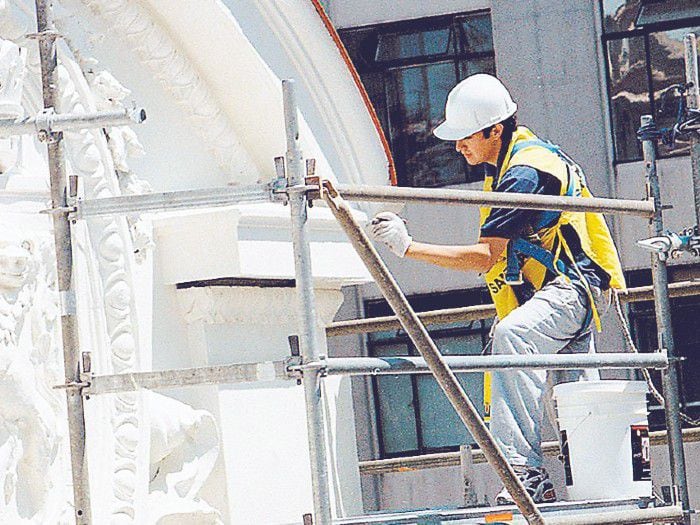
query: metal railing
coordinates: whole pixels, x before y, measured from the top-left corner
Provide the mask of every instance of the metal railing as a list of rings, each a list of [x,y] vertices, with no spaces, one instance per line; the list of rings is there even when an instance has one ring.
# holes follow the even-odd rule
[[[644,147],[650,192],[649,199],[641,201],[489,193],[453,190],[332,186],[326,181],[304,177],[304,162],[298,145],[299,133],[293,83],[285,80],[283,86],[287,147],[285,176],[268,185],[114,198],[79,202],[74,187],[67,187],[61,130],[122,124],[146,118],[142,110],[115,114],[63,115],[53,114],[57,93],[56,34],[50,0],[36,0],[38,37],[41,59],[44,111],[29,121],[0,122],[0,134],[36,133],[47,142],[59,286],[62,305],[61,320],[65,361],[65,387],[67,395],[72,473],[76,523],[92,523],[85,446],[84,396],[142,388],[163,388],[195,384],[261,380],[298,374],[305,390],[315,519],[318,525],[332,524],[321,380],[327,374],[432,373],[480,447],[482,455],[493,466],[529,523],[543,525],[545,520],[497,446],[454,374],[454,370],[480,370],[496,368],[619,367],[661,367],[666,395],[666,414],[673,481],[682,505],[616,513],[616,523],[638,523],[646,521],[687,521],[690,511],[678,409],[678,379],[669,313],[669,291],[665,262],[653,259],[654,294],[660,338],[659,347],[669,353],[641,354],[574,356],[530,356],[526,359],[470,356],[455,359],[442,357],[421,320],[410,305],[342,198],[383,202],[398,201],[449,204],[466,204],[537,209],[604,212],[652,218],[652,234],[663,229],[653,147],[647,140]],[[88,366],[90,359],[79,351],[72,273],[71,220],[104,214],[227,205],[243,202],[276,201],[281,192],[289,202],[292,223],[299,316],[300,355],[298,362],[236,365],[101,376],[94,376]],[[397,315],[385,323],[400,323],[422,355],[422,359],[322,359],[315,333],[314,297],[307,220],[307,206],[312,199],[323,197]],[[603,522],[593,515],[550,518],[546,523],[590,524]],[[439,314],[443,320],[452,316],[484,315],[490,306]],[[700,178],[695,169],[698,159],[694,157],[694,183]],[[356,320],[355,326],[369,327]]]

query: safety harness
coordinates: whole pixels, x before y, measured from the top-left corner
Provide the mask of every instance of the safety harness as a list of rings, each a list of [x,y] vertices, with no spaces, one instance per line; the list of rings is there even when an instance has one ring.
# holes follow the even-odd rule
[[[523,285],[520,256],[536,260],[555,275],[562,275],[571,280],[579,280],[586,290],[588,299],[586,318],[577,336],[585,332],[594,318],[599,330],[600,322],[596,310],[589,284],[576,265],[575,260],[562,237],[554,253],[522,238],[511,239],[508,243],[506,252],[507,262],[505,274],[505,282],[509,285],[514,286]],[[570,168],[573,162],[570,158],[563,153],[559,147],[551,143],[538,139],[517,142],[513,147],[511,156],[525,148],[535,146],[542,147],[558,155],[567,166],[568,182],[565,196],[574,196],[575,190],[575,183]],[[551,211],[543,214],[542,219],[534,226],[535,232],[549,225],[559,217],[559,212]],[[562,244],[572,265],[566,264],[559,256]]]

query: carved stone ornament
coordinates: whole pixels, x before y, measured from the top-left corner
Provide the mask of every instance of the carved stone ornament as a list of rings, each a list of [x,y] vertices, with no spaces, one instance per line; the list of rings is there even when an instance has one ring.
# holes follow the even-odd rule
[[[55,284],[53,242],[47,216],[36,213],[29,218],[21,202],[0,206],[0,217],[10,222],[0,225],[0,523],[71,523],[72,517],[67,428],[64,393],[52,386],[63,383],[58,300]],[[134,276],[139,273],[134,254],[149,243],[148,228],[142,227],[133,238],[127,218],[112,217],[79,222],[73,229],[75,266],[74,270],[81,349],[91,351],[94,372],[101,374],[140,371],[151,350],[140,343],[142,324],[151,322],[138,316]],[[143,394],[129,392],[86,400],[86,415],[93,518],[96,523],[145,523],[145,515],[157,512],[149,498],[149,456],[150,421]],[[118,196],[125,191],[142,191],[146,189],[129,169],[124,159],[141,148],[135,135],[129,130],[96,130],[64,133],[67,173],[79,176],[84,199]],[[59,101],[56,110],[61,113],[91,112],[118,102],[126,89],[106,73],[89,82],[66,42],[59,43]],[[35,43],[23,36],[35,27],[33,0],[0,1],[0,35],[28,49],[21,103],[27,114],[36,114],[42,107],[39,59]],[[26,172],[46,174],[44,146],[35,141]],[[184,498],[197,503],[202,516],[216,515],[189,490]],[[200,487],[209,467],[203,466],[203,475],[191,463],[188,467]],[[20,224],[33,226],[26,234]],[[180,424],[183,432],[192,431],[186,424]],[[196,453],[210,458],[205,450]]]

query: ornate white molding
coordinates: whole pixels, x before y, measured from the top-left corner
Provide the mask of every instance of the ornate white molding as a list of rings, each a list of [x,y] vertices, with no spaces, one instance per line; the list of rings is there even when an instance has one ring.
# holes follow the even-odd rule
[[[135,309],[135,295],[132,282],[133,264],[133,247],[125,218],[91,220],[85,227],[87,236],[76,233],[76,249],[84,252],[89,262],[87,280],[92,287],[86,300],[83,289],[81,295],[87,308],[82,312],[90,319],[84,324],[90,327],[91,340],[82,343],[93,352],[93,362],[100,372],[106,373],[139,370],[138,322]],[[103,516],[107,514],[111,523],[133,522],[137,517],[137,498],[146,494],[136,494],[140,486],[147,487],[147,461],[140,459],[148,445],[142,438],[148,422],[141,410],[138,395],[130,393],[93,401],[103,403],[109,413],[105,419],[112,424],[101,440],[113,451],[110,455],[103,458],[98,470],[107,469],[102,479],[111,482],[111,497],[104,497],[106,487],[102,487],[100,501],[108,501],[109,510],[100,509]],[[105,134],[100,130],[64,134],[69,170],[80,176],[86,198],[95,198],[119,195],[120,189]],[[34,3],[29,0],[13,0],[0,17],[0,35],[11,38],[27,47],[29,52],[23,104],[28,111],[36,113],[42,106],[40,67],[36,44],[22,36],[33,29]],[[61,47],[59,51],[59,84],[60,94],[57,110],[64,112],[94,111],[96,107],[95,97],[81,71],[71,56]],[[55,515],[46,521],[56,520]]]
[[[97,256],[97,274],[90,278],[101,284],[89,300],[93,303],[101,304],[104,318],[100,320],[107,337],[106,362],[103,356],[96,356],[96,364],[103,367],[103,372],[120,373],[139,369],[138,319],[135,308],[135,294],[132,281],[133,265],[133,248],[125,218],[108,217],[87,221],[87,231],[91,246]],[[137,505],[139,477],[145,475],[143,464],[139,464],[139,448],[146,444],[141,442],[144,414],[140,413],[138,395],[134,393],[122,393],[114,396],[111,402],[111,420],[113,436],[112,488],[113,492],[111,515],[113,521],[132,521],[137,518]],[[118,181],[105,135],[99,130],[64,134],[67,154],[72,170],[81,177],[85,198],[91,199],[114,196],[120,194]],[[60,106],[62,112],[95,111],[93,95],[77,64],[69,57],[61,53],[59,71],[61,91]]]
[[[241,142],[236,139],[237,134],[215,102],[215,98],[188,59],[180,52],[170,36],[150,15],[146,9],[133,0],[80,0],[106,22],[114,32],[123,34],[124,40],[137,54],[160,82],[165,91],[172,95],[217,160],[220,167],[238,183],[251,183],[261,179],[262,174]]]

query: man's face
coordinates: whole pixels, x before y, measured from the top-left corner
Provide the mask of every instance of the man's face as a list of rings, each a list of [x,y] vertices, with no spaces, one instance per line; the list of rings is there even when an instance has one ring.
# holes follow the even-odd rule
[[[501,124],[496,124],[492,130],[489,137],[484,137],[483,131],[479,131],[463,139],[457,140],[455,146],[456,151],[462,154],[469,165],[476,165],[487,162],[496,166],[501,143],[500,139],[503,128]]]

